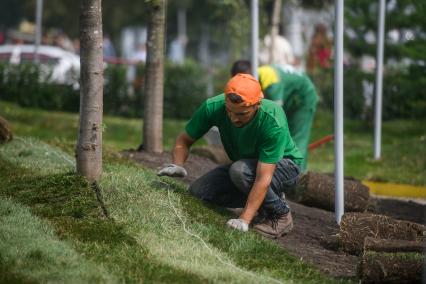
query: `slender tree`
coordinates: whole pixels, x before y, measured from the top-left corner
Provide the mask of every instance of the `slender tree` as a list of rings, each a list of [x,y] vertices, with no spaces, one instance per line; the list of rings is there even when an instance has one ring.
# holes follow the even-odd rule
[[[164,62],[165,16],[166,0],[146,0],[148,7],[149,19],[148,28],[147,51],[147,56],[145,76],[145,90],[144,113],[143,140],[143,149],[149,152],[161,153],[163,149],[162,141],[163,137],[163,100]]]
[[[81,71],[80,102],[80,121],[76,151],[77,167],[77,173],[83,175],[91,182],[95,182],[99,179],[102,172],[102,125],[103,103],[103,50],[102,45],[103,41],[102,30],[102,25],[101,0],[81,0],[80,5],[80,35],[81,49],[80,53]]]

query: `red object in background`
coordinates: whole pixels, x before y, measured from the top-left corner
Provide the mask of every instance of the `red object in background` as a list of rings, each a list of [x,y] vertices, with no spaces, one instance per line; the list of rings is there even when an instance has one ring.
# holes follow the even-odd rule
[[[330,66],[331,50],[327,48],[322,48],[317,51],[317,56],[319,63],[319,65],[323,68],[329,68]]]
[[[334,135],[328,135],[320,139],[315,141],[308,146],[308,150],[312,150],[320,146],[321,145],[326,143],[334,139]]]

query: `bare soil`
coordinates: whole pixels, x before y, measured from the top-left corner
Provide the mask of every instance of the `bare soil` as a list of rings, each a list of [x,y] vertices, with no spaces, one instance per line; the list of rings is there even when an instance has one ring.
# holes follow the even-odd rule
[[[289,201],[290,206],[292,210],[294,222],[294,228],[291,233],[276,240],[279,245],[285,248],[288,252],[304,261],[313,265],[323,272],[333,277],[346,278],[352,278],[356,277],[356,267],[358,260],[357,256],[348,254],[342,251],[339,247],[337,236],[339,228],[335,220],[334,213],[326,210],[306,206],[295,202]],[[371,202],[368,209],[369,212],[386,215],[398,219],[411,221],[424,224],[425,220],[426,205],[417,203],[411,201],[375,198],[371,198]],[[142,151],[141,152],[129,150],[121,153],[125,156],[141,164],[146,167],[154,169],[158,169],[171,162],[171,154],[167,152],[160,154],[152,154]],[[189,184],[197,178],[217,166],[217,164],[209,159],[192,154],[189,158],[185,165],[188,173],[187,177],[180,179],[184,183]]]

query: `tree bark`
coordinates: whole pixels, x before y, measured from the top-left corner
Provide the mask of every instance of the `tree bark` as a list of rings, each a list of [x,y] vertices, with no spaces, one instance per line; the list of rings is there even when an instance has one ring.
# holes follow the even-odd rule
[[[80,5],[80,38],[81,48],[80,52],[81,72],[80,101],[80,120],[77,145],[76,147],[77,173],[86,177],[89,182],[94,182],[100,179],[102,171],[102,126],[103,104],[103,46],[102,23],[101,0],[81,0]]]
[[[165,12],[166,0],[158,0],[154,1],[147,1],[149,15],[147,49],[147,58],[145,76],[145,90],[144,113],[143,138],[143,149],[149,152],[159,153],[163,152],[163,147],[162,143],[163,137],[163,86],[164,76],[163,72],[164,66],[164,42],[165,20]]]

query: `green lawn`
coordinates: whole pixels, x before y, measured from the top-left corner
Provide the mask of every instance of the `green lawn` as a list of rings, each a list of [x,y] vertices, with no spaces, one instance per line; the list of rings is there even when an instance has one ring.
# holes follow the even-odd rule
[[[379,161],[374,160],[373,156],[374,134],[374,128],[361,121],[345,120],[344,127],[344,142],[345,162],[344,167],[345,175],[355,177],[361,179],[368,179],[418,185],[426,185],[426,120],[402,120],[384,121],[382,131],[382,159]],[[334,150],[333,143],[329,143],[321,147],[311,151],[309,159],[309,170],[324,172],[333,172],[334,168]],[[318,112],[313,126],[312,141],[333,133],[333,118],[332,114],[323,112]]]
[[[70,154],[37,139],[20,137],[0,147],[0,246],[0,283],[208,283],[334,283],[341,282],[325,276],[286,252],[271,241],[267,240],[252,232],[244,233],[227,229],[224,224],[231,214],[217,208],[208,208],[188,194],[184,186],[169,178],[160,178],[151,170],[142,168],[128,161],[117,159],[105,163],[103,176],[98,194],[80,177],[74,174],[75,164]],[[102,210],[101,203],[106,210]],[[193,235],[201,237],[203,241]]]
[[[352,176],[362,179],[370,179],[409,184],[426,185],[426,120],[407,120],[387,121],[383,122],[382,151],[382,159],[376,162],[373,158],[374,129],[364,122],[345,120],[344,130],[345,134],[344,148],[345,152],[345,175]],[[11,122],[15,135],[36,137],[50,142],[62,144],[66,143],[73,145],[76,141],[78,122],[78,118],[76,114],[53,112],[21,108],[13,104],[0,102],[0,114]],[[104,121],[104,143],[109,149],[118,150],[136,148],[140,145],[142,138],[142,119],[127,119],[105,116]],[[311,152],[309,160],[309,170],[324,172],[333,172],[334,166],[334,154],[333,143],[331,142]],[[331,113],[318,110],[312,132],[312,141],[333,133],[333,117]],[[165,120],[164,125],[164,146],[166,150],[170,150],[178,133],[183,130],[185,121]]]
[[[0,114],[11,122],[16,139],[0,148],[0,262],[0,283],[123,283],[217,283],[221,282],[244,283],[332,283],[337,282],[290,255],[273,243],[251,232],[245,234],[227,229],[224,224],[231,215],[216,208],[208,208],[190,196],[182,185],[169,178],[158,178],[154,172],[119,158],[110,159],[108,155],[122,149],[135,148],[141,143],[142,120],[104,117],[104,142],[106,157],[103,176],[98,194],[81,178],[75,175],[75,162],[72,156],[77,133],[78,119],[76,114],[63,113],[21,108],[13,104],[0,102]],[[426,184],[425,169],[426,155],[424,121],[399,121],[385,122],[383,128],[383,160],[376,162],[372,158],[373,129],[358,121],[345,121],[345,173],[360,178],[371,178],[403,183]],[[310,169],[325,172],[333,171],[333,147],[331,143],[311,152]],[[333,125],[331,113],[318,112],[313,130],[312,141],[332,133]],[[164,144],[166,149],[171,149],[175,136],[183,129],[184,121],[166,120]],[[207,246],[199,239],[190,234],[201,236]]]

